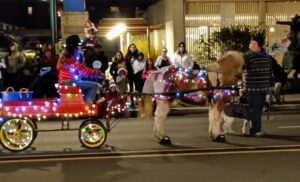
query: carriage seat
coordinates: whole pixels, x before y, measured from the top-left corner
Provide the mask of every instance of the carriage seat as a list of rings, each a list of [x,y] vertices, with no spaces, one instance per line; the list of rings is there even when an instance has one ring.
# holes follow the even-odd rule
[[[82,92],[80,87],[75,85],[69,85],[71,84],[66,85],[62,84],[59,84],[58,87],[58,93],[60,93],[60,100],[62,105],[66,105],[81,104],[79,105],[84,104],[86,103],[84,102]]]

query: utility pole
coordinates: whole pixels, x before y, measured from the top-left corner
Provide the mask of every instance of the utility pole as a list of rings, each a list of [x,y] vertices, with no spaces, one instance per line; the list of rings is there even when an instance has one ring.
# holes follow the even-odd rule
[[[50,0],[50,21],[51,27],[50,25],[51,29],[51,40],[52,50],[52,54],[55,55],[55,44],[57,41],[57,19],[56,0]]]

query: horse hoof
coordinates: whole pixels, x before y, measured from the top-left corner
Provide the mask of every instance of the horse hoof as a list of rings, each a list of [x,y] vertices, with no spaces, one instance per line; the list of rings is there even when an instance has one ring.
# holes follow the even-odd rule
[[[159,141],[159,144],[164,145],[171,145],[172,144],[170,138],[171,137],[165,136]]]
[[[214,139],[215,142],[225,142],[226,140],[225,139],[225,135],[218,135],[217,138]]]

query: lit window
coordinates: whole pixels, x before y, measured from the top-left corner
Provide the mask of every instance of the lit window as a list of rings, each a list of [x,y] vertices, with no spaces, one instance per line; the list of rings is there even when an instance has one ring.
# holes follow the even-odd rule
[[[28,14],[31,15],[32,15],[33,11],[33,9],[30,5],[27,9],[28,10]]]
[[[113,13],[117,13],[120,12],[120,8],[118,7],[110,7],[110,11]]]

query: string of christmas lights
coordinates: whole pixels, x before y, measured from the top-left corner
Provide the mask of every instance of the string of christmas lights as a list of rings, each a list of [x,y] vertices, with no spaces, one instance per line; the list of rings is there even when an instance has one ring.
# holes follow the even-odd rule
[[[0,101],[0,108],[2,111],[2,117],[15,117],[22,118],[24,117],[37,118],[38,120],[45,119],[49,116],[64,117],[68,118],[84,116],[94,116],[98,114],[98,108],[96,104],[85,104],[83,100],[81,89],[74,83],[71,85],[55,85],[61,97],[54,99],[35,99],[27,101],[14,101],[4,102]],[[123,114],[131,108],[132,104],[136,105],[141,103],[143,95],[153,95],[153,102],[157,99],[172,100],[177,99],[181,99],[196,103],[205,103],[210,95],[213,101],[214,101],[235,95],[236,91],[236,87],[233,85],[229,87],[220,87],[208,88],[207,81],[207,75],[205,71],[201,69],[196,75],[192,70],[184,68],[172,68],[163,72],[164,78],[168,78],[167,80],[163,79],[159,81],[164,83],[165,88],[175,84],[184,84],[191,83],[193,87],[197,86],[197,89],[191,90],[169,92],[167,93],[141,94],[140,95],[132,94],[132,98],[127,98],[126,102],[113,104],[106,108],[107,113],[104,117],[109,118]]]

